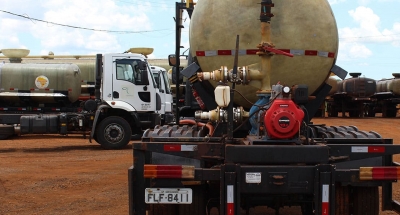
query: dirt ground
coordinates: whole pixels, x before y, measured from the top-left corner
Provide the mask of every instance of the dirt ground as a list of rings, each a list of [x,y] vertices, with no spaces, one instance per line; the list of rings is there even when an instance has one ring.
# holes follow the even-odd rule
[[[34,136],[22,136],[7,140],[0,141],[0,214],[115,214],[128,214],[127,170],[132,164],[132,152],[131,145],[122,150],[104,150],[98,145],[78,136],[61,137],[57,135],[36,135]],[[379,132],[384,138],[393,138],[395,143],[400,144],[400,119],[367,118],[363,119],[335,118],[318,118],[313,120],[316,124],[339,125],[355,125],[361,130]],[[267,210],[263,207],[251,211],[251,214],[274,214],[272,210]],[[296,208],[285,208],[280,214],[300,214]],[[400,185],[394,184],[394,199],[400,200]],[[386,215],[397,214],[393,212],[382,212]],[[400,156],[396,156],[394,160],[400,162]]]

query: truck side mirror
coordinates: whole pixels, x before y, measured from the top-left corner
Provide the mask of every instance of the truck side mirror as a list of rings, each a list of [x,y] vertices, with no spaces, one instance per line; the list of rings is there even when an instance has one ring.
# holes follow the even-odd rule
[[[168,61],[170,66],[175,66],[176,64],[176,55],[172,54],[168,56]]]
[[[143,61],[138,61],[138,65],[136,66],[135,67],[136,74],[135,79],[135,83],[138,85],[148,85],[149,83],[148,76],[148,72],[150,72],[147,68],[147,63]]]

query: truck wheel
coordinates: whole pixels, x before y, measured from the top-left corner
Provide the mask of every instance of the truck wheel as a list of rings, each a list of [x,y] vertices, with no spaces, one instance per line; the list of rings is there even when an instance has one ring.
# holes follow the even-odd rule
[[[177,214],[182,215],[204,215],[208,214],[206,210],[207,203],[206,192],[205,186],[201,185],[198,186],[189,186],[193,191],[192,204],[183,204],[178,206],[179,213]]]
[[[15,131],[14,130],[14,126],[10,125],[0,125],[0,140],[4,140],[8,138],[9,136],[14,135]]]
[[[379,194],[378,187],[354,187],[354,196],[353,205],[354,215],[379,215]]]
[[[177,213],[178,205],[158,204],[152,204],[151,206],[150,204],[150,208],[147,214],[150,215],[175,215],[179,213]]]
[[[124,119],[120,117],[114,116],[110,116],[101,121],[96,130],[97,140],[102,147],[106,149],[119,149],[127,145],[131,139],[132,133],[131,128],[128,122]]]
[[[335,201],[336,205],[335,214],[338,215],[350,215],[350,187],[348,186],[341,186],[337,184],[335,190],[336,188],[335,197],[336,197]]]

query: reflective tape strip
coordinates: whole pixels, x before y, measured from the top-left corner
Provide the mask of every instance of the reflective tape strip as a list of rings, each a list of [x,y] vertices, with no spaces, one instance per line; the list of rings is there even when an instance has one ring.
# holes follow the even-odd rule
[[[164,151],[197,151],[197,145],[174,145],[170,144],[172,145],[164,145]]]
[[[385,147],[383,146],[355,146],[351,147],[351,152],[354,153],[384,153],[385,151]]]
[[[329,185],[322,185],[322,215],[329,215]]]
[[[234,215],[234,185],[227,185],[227,194],[226,199],[227,197],[227,203],[226,214],[229,215]]]
[[[334,52],[330,52],[314,50],[310,50],[290,49],[277,49],[297,56],[316,56],[323,57],[332,58],[336,57]],[[203,57],[222,56],[231,56],[235,55],[235,50],[209,50],[207,51],[196,51],[196,56],[199,57]],[[256,53],[260,50],[256,49],[247,49],[245,50],[238,50],[238,55],[256,55]]]

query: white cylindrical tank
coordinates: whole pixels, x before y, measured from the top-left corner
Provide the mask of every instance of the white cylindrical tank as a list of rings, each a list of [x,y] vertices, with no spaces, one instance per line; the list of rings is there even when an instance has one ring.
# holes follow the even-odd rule
[[[334,64],[337,56],[338,46],[338,33],[335,19],[329,4],[327,0],[273,0],[275,6],[271,9],[274,15],[271,19],[271,40],[277,49],[282,49],[290,52],[296,56],[292,58],[279,55],[273,56],[271,62],[271,85],[279,82],[286,85],[303,84],[308,85],[310,94],[317,90],[329,76],[331,68]],[[190,47],[192,56],[196,56],[202,71],[207,72],[215,70],[224,66],[233,67],[234,59],[233,52],[236,42],[236,35],[240,35],[238,66],[247,66],[253,64],[250,68],[259,69],[260,57],[254,54],[257,45],[261,42],[260,23],[259,18],[261,0],[199,0],[193,13],[190,25]],[[252,101],[257,101],[256,91],[260,89],[261,81],[252,80],[248,86],[239,85],[235,88]],[[248,103],[238,96],[235,96],[235,103],[249,108]],[[217,82],[211,82],[215,86]]]

